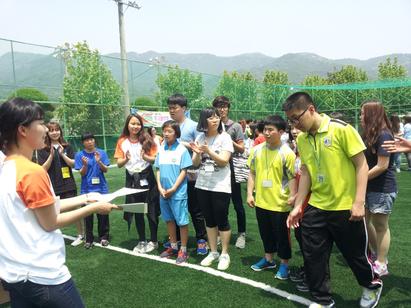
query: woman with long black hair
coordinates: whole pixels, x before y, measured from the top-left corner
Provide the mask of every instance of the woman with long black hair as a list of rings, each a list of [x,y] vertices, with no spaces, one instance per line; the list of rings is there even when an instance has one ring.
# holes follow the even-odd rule
[[[143,119],[139,114],[130,114],[126,119],[122,134],[118,140],[114,156],[117,161],[118,168],[125,166],[126,172],[126,187],[133,188],[148,189],[147,192],[126,196],[126,203],[146,202],[148,205],[148,211],[147,216],[149,224],[151,239],[147,242],[146,238],[145,227],[144,214],[140,213],[135,213],[135,223],[139,238],[138,244],[134,249],[135,252],[142,253],[148,253],[158,248],[158,242],[157,235],[160,211],[159,198],[159,194],[155,177],[151,164],[154,163],[157,150],[156,143],[148,133],[144,131],[143,126],[144,126]],[[124,217],[130,225],[132,217],[132,213],[125,213]]]

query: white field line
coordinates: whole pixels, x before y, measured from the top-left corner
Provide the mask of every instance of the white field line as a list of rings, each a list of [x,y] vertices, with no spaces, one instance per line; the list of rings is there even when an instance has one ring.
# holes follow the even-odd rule
[[[103,248],[122,253],[140,257],[164,263],[172,264],[172,265],[190,268],[195,270],[204,272],[214,276],[234,281],[254,287],[279,296],[306,306],[308,306],[314,302],[311,301],[303,297],[293,294],[287,292],[273,287],[264,283],[256,281],[224,272],[208,267],[204,267],[200,265],[192,264],[188,263],[184,263],[180,265],[176,265],[175,260],[168,259],[153,255],[136,253],[132,251],[127,249],[109,245],[105,247],[98,243],[94,243],[94,245]],[[72,236],[64,235],[63,233],[63,237],[70,240],[75,240],[76,238]]]

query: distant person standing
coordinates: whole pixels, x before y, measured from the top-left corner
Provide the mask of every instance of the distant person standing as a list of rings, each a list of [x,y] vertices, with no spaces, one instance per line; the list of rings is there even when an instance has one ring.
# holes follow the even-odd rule
[[[258,121],[255,128],[255,137],[254,141],[253,146],[256,146],[261,143],[265,142],[265,138],[263,133],[264,127],[264,122],[262,121]]]
[[[242,154],[244,151],[244,136],[241,125],[229,119],[230,101],[226,96],[218,96],[214,99],[212,104],[214,108],[218,109],[221,121],[225,130],[231,137],[234,149],[234,152],[230,159],[231,181],[231,197],[237,217],[237,222],[238,234],[235,246],[241,249],[245,248],[246,242],[246,216],[241,193],[241,184],[236,182],[234,171],[233,159],[232,156]]]
[[[274,268],[276,265],[273,259],[274,253],[277,253],[281,261],[278,271],[275,276],[276,279],[285,280],[289,278],[289,271],[288,262],[291,257],[291,246],[289,232],[286,222],[296,193],[295,172],[295,155],[288,145],[282,144],[281,137],[286,130],[287,124],[284,119],[277,115],[266,117],[265,122],[264,134],[266,138],[266,142],[252,148],[248,161],[250,168],[250,173],[247,185],[247,202],[250,207],[255,209],[259,231],[264,247],[265,254],[263,258],[250,267],[255,271]]]
[[[365,152],[369,168],[366,201],[366,218],[369,241],[369,248],[371,252],[370,258],[373,263],[374,272],[381,277],[388,274],[388,264],[387,257],[389,249],[391,236],[388,223],[389,217],[392,212],[394,202],[397,196],[397,187],[396,178],[394,170],[394,156],[386,151],[382,146],[385,141],[394,141],[394,138],[390,122],[385,112],[384,107],[380,102],[372,101],[368,101],[363,104],[361,110],[361,123],[363,130],[363,138],[367,148]]]
[[[155,127],[149,127],[148,126],[147,131],[150,135],[156,144],[158,149],[159,147],[160,149],[161,142],[162,144],[163,138],[161,136],[157,135],[157,132]]]
[[[145,222],[143,213],[134,213],[135,223],[139,239],[137,244],[132,251],[139,253],[148,253],[153,251],[158,248],[158,229],[160,210],[158,189],[152,166],[158,149],[155,142],[148,133],[144,131],[143,118],[137,114],[131,114],[127,116],[120,139],[118,139],[114,156],[117,162],[119,168],[125,167],[125,187],[141,189],[147,189],[147,191],[126,196],[126,204],[142,202],[147,203],[148,208],[146,216],[148,220],[151,238],[147,243],[146,237]],[[124,218],[130,226],[134,214],[126,212]]]
[[[393,134],[394,132],[394,137],[403,137],[404,133],[404,127],[402,122],[401,121],[399,116],[395,113],[391,115],[390,120],[392,128]],[[401,153],[394,153],[392,154],[394,161],[394,165],[397,173],[401,173]]]
[[[82,177],[81,180],[81,194],[85,194],[93,192],[97,192],[102,194],[106,194],[109,192],[107,182],[104,175],[108,170],[110,162],[105,151],[96,147],[96,143],[94,135],[89,132],[85,132],[81,137],[84,149],[76,153],[74,160],[74,169],[79,170]],[[99,243],[103,246],[107,246],[109,243],[109,216],[105,214],[97,214]],[[94,220],[93,213],[85,218],[86,238],[85,248],[88,249],[92,248],[94,239],[93,230],[93,222]]]
[[[403,138],[409,141],[411,141],[411,112],[409,112],[403,117],[404,125],[404,133]],[[411,153],[406,153],[406,155],[408,166],[408,171],[411,171]]]
[[[230,157],[234,150],[231,138],[223,129],[217,109],[212,107],[201,110],[198,128],[199,131],[204,132],[197,137],[196,141],[190,144],[193,151],[192,164],[200,167],[199,175],[196,184],[198,196],[198,201],[206,220],[207,232],[210,248],[210,253],[201,262],[201,266],[210,266],[214,261],[218,260],[218,270],[226,270],[230,264],[230,258],[228,253],[231,234],[231,228],[228,219],[228,213],[231,189],[231,183],[229,161]],[[221,255],[217,252],[217,237],[220,233],[222,250]]]
[[[360,302],[361,307],[375,307],[378,303],[382,290],[383,283],[373,272],[372,267],[367,258],[367,236],[364,218],[365,212],[365,198],[368,174],[368,165],[363,152],[366,148],[358,132],[351,126],[340,120],[334,120],[324,114],[319,114],[312,99],[307,92],[296,92],[287,98],[283,108],[290,122],[303,132],[297,136],[297,144],[301,159],[301,176],[294,207],[287,220],[288,227],[298,227],[301,219],[303,249],[305,258],[304,269],[311,294],[317,303],[329,307],[336,306],[330,291],[330,276],[329,261],[333,242],[337,245],[363,290]],[[311,190],[311,195],[307,206],[302,213],[304,200]]]
[[[159,257],[168,258],[177,255],[176,264],[184,263],[188,258],[187,248],[188,236],[188,223],[189,225],[187,198],[187,182],[186,171],[192,164],[192,159],[187,149],[176,140],[180,137],[180,128],[177,122],[170,120],[163,123],[162,128],[164,139],[164,143],[159,149],[154,166],[157,170],[157,183],[160,195],[160,199],[161,215],[166,222],[171,246],[161,253]],[[176,224],[180,227],[181,248],[178,250],[176,231]]]
[[[52,121],[47,124],[48,131],[45,142],[46,143],[46,147],[36,152],[37,163],[39,163],[48,173],[50,178],[56,195],[63,199],[74,197],[77,195],[77,187],[73,176],[72,169],[74,166],[74,152],[71,146],[63,137],[63,133],[59,123]],[[78,237],[70,244],[75,247],[82,244],[84,240],[84,233],[82,219],[75,223],[76,225]]]
[[[195,187],[196,180],[198,175],[198,170],[194,168],[187,168],[187,174],[188,184],[187,188],[188,200],[188,208],[195,231],[197,242],[197,255],[206,255],[208,251],[207,247],[206,236],[207,235],[206,230],[204,217],[201,210],[197,196],[197,190]],[[197,130],[197,123],[194,121],[186,117],[185,113],[188,105],[186,97],[180,94],[174,94],[167,99],[168,110],[171,118],[179,124],[181,133],[180,137],[177,139],[179,143],[185,146],[191,154],[192,150],[189,143],[196,141],[195,140],[200,133]]]

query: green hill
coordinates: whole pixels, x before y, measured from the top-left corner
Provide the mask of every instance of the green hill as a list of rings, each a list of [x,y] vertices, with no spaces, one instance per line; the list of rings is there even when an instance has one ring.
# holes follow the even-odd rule
[[[290,53],[277,58],[270,57],[259,53],[244,54],[231,57],[221,57],[210,54],[195,54],[161,53],[151,51],[139,54],[134,52],[128,52],[129,65],[130,95],[132,99],[138,96],[152,96],[156,90],[155,79],[158,73],[166,70],[166,65],[177,65],[182,68],[203,73],[205,95],[212,95],[221,74],[225,70],[230,71],[251,72],[261,80],[266,70],[279,70],[288,73],[290,82],[296,84],[300,83],[306,75],[315,74],[326,76],[328,72],[339,69],[344,65],[354,65],[366,71],[370,79],[375,79],[377,75],[378,64],[388,57],[397,57],[399,64],[403,65],[411,74],[411,54],[394,54],[373,58],[367,60],[347,59],[332,60],[310,53]],[[59,59],[55,58],[52,53],[48,55],[15,51],[14,56],[16,83],[18,87],[35,87],[47,94],[52,99],[58,99],[61,95],[61,89],[64,72],[64,66]],[[0,56],[0,97],[7,97],[14,87],[13,69],[11,53],[6,53]],[[118,54],[108,54],[103,57],[103,61],[110,67],[116,80],[121,81],[121,67]],[[159,66],[150,65],[150,59],[161,56],[164,60]]]

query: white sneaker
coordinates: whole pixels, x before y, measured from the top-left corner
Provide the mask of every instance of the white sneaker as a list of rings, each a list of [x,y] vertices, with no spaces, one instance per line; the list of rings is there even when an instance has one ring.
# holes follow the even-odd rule
[[[214,252],[210,252],[201,262],[200,264],[203,266],[209,266],[215,261],[219,259],[219,254],[218,252],[212,253]]]
[[[156,249],[158,249],[158,242],[153,242],[151,241],[147,243],[145,247],[145,253],[147,253],[151,252]]]
[[[399,173],[401,172],[400,168],[396,168],[396,172]]]
[[[240,233],[237,238],[235,246],[240,249],[244,249],[245,247],[246,241],[246,237],[245,233]]]
[[[379,301],[382,290],[382,285],[381,283],[381,287],[377,289],[371,290],[373,289],[364,288],[360,302],[360,307],[365,308],[372,308],[376,307]]]
[[[319,303],[314,303],[310,304],[309,308],[330,308],[335,307],[335,303],[333,299],[330,304],[325,305],[317,304]]]
[[[133,252],[136,253],[145,253],[145,248],[147,244],[147,242],[145,241],[141,241],[134,247]]]
[[[71,246],[75,247],[81,245],[84,241],[84,236],[82,235],[78,235],[76,239],[71,243]]]
[[[230,258],[228,254],[221,254],[219,258],[219,262],[217,268],[219,270],[224,270],[228,269],[228,268],[230,264]]]

